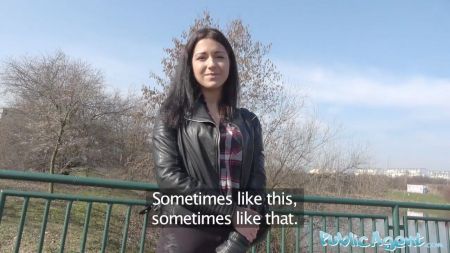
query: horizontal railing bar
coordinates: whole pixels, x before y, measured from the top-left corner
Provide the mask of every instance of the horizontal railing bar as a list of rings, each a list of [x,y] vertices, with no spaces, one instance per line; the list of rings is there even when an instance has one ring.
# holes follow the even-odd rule
[[[406,202],[386,200],[367,200],[363,199],[341,198],[331,197],[315,196],[311,195],[307,196],[302,196],[294,195],[291,199],[296,202],[315,203],[339,204],[354,205],[370,206],[391,207],[398,206],[401,208],[412,208],[423,209],[446,210],[450,210],[450,204],[434,204],[428,203],[410,202]]]
[[[287,209],[285,210],[271,210],[276,213],[283,214],[292,214],[298,216],[298,215],[315,216],[322,217],[326,216],[333,217],[331,216],[338,217],[359,218],[365,218],[384,219],[388,217],[389,216],[384,215],[368,214],[364,214],[346,213],[330,212],[310,211],[290,211]]]
[[[0,193],[2,193],[6,196],[26,197],[35,198],[47,199],[52,200],[60,200],[77,201],[90,202],[105,203],[109,203],[129,205],[137,205],[144,206],[148,204],[148,202],[144,200],[134,199],[123,199],[106,197],[86,196],[75,195],[54,193],[53,194],[49,193],[39,192],[32,192],[12,190],[0,190]]]
[[[411,216],[407,216],[407,219],[410,220],[416,220],[421,221],[419,220],[427,221],[431,221],[446,222],[450,222],[450,219],[434,217],[427,217]]]
[[[0,179],[9,179],[35,181],[77,185],[101,187],[132,190],[153,191],[158,191],[159,187],[155,184],[143,182],[130,181],[89,177],[82,177],[66,175],[53,174],[34,172],[29,172],[10,170],[0,170]],[[397,206],[401,208],[433,209],[436,210],[450,210],[450,204],[436,204],[412,202],[405,202],[386,200],[371,200],[363,199],[341,198],[322,196],[310,196],[293,195],[291,200],[298,202],[316,203],[339,204],[386,207],[392,207]]]
[[[24,180],[28,181],[51,182],[56,183],[76,185],[90,186],[110,188],[123,189],[133,190],[152,191],[156,191],[160,188],[155,184],[148,183],[144,182],[128,181],[123,180],[107,179],[92,177],[83,177],[67,175],[53,174],[34,172],[27,172],[11,170],[0,170],[0,178],[5,179]]]

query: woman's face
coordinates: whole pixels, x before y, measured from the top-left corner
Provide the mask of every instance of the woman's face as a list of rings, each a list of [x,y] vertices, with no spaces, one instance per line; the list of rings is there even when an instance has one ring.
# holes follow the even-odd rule
[[[218,89],[221,90],[223,85],[228,78],[230,65],[227,52],[223,45],[212,39],[206,38],[198,41],[194,49],[192,60],[192,65],[194,76],[201,88],[208,90],[214,90]]]

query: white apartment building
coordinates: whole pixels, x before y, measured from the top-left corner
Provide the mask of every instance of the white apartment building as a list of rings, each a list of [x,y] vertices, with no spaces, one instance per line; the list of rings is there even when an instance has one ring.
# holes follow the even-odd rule
[[[429,177],[434,178],[450,180],[450,171],[430,171],[429,173]]]
[[[391,169],[388,169],[384,170],[382,174],[392,177],[396,177],[407,176],[411,177],[424,176],[428,176],[428,171],[424,168],[395,168]]]
[[[376,175],[380,173],[381,172],[377,169],[373,168],[368,168],[364,169],[360,168],[361,169],[356,169],[354,172],[355,175]]]

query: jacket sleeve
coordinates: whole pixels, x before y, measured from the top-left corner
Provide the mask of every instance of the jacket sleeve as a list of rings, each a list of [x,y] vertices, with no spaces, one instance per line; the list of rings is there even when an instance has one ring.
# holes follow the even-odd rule
[[[251,208],[256,211],[263,216],[269,212],[269,206],[267,201],[266,184],[265,161],[263,138],[261,125],[259,119],[252,112],[251,115],[252,123],[254,134],[254,153],[252,161],[252,164],[248,189],[252,194],[261,196],[263,200],[263,204],[261,205],[252,206]],[[263,218],[263,221],[259,227],[256,238],[252,243],[252,245],[256,245],[266,238],[267,233],[270,229],[270,225],[267,224]]]
[[[177,143],[177,129],[168,127],[161,119],[158,119],[154,126],[153,135],[153,154],[154,158],[156,179],[162,193],[169,195],[181,195],[183,196],[197,194],[201,193],[201,195],[221,195],[220,190],[209,189],[200,181],[188,175],[184,167]],[[234,202],[230,205],[185,205],[184,207],[195,213],[199,212],[203,214],[226,215],[231,215],[234,213],[236,206]]]
[[[254,152],[252,162],[252,166],[250,176],[250,181],[248,189],[254,194],[261,195],[264,200],[264,204],[261,206],[257,206],[253,208],[261,214],[265,214],[268,210],[266,195],[266,184],[265,163],[264,146],[263,141],[262,128],[259,120],[256,115],[252,114],[252,123],[254,134]]]

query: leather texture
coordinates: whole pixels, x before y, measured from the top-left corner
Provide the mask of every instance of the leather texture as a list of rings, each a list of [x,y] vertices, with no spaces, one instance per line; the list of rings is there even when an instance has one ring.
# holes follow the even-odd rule
[[[250,244],[248,240],[242,235],[237,232],[231,232],[229,235],[228,239],[223,243],[217,247],[216,252],[217,253],[245,253],[250,248]]]

